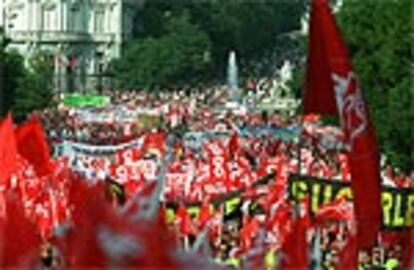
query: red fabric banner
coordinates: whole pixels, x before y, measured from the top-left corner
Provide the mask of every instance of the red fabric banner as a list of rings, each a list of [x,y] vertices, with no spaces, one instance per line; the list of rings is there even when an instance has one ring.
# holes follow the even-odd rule
[[[17,166],[17,152],[15,138],[13,128],[13,124],[11,114],[8,114],[4,120],[0,124],[0,185],[5,184],[5,181],[7,181],[11,174],[16,170]]]
[[[228,162],[228,158],[227,153],[224,147],[218,142],[212,142],[205,145],[208,156],[210,172],[210,178],[213,183],[217,183],[218,182],[223,183],[227,188],[227,183],[229,179],[229,172],[227,164]]]
[[[17,144],[19,153],[34,166],[36,173],[39,177],[49,174],[53,169],[52,164],[50,158],[49,149],[45,137],[41,123],[37,116],[34,116],[17,128],[16,132]]]
[[[344,134],[344,142],[347,146],[351,175],[351,184],[354,196],[354,200],[357,223],[357,234],[358,246],[362,249],[372,247],[375,243],[381,222],[380,191],[380,175],[378,155],[375,133],[355,74],[344,42],[326,0],[313,0],[312,5],[310,31],[307,82],[304,100],[304,112],[328,115],[339,113]]]

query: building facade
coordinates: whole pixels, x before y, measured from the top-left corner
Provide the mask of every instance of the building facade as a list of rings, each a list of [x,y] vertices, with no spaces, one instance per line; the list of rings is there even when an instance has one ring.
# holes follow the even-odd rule
[[[38,50],[46,51],[54,56],[55,83],[55,89],[59,91],[87,91],[102,87],[110,87],[111,79],[105,71],[110,61],[120,56],[123,43],[129,40],[132,36],[132,24],[138,1],[134,0],[0,0],[0,24],[4,29],[6,34],[11,41],[8,47],[10,49],[16,49],[27,59]]]

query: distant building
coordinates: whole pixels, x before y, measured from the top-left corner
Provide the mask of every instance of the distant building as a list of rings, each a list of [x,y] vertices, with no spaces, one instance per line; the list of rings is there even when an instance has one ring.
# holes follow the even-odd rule
[[[138,1],[134,0],[0,0],[0,24],[4,29],[11,42],[7,48],[12,49],[17,49],[27,60],[33,52],[38,49],[48,51],[54,55],[55,85],[56,90],[90,90],[110,83],[109,79],[104,76],[104,72],[110,60],[120,56],[123,43],[131,38],[132,32],[132,23]]]

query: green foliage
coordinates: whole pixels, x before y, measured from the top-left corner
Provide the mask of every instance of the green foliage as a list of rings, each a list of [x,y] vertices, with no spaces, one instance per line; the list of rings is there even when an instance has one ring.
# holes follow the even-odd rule
[[[190,22],[188,14],[184,13],[178,16],[169,17],[165,30],[166,34],[156,38],[148,37],[141,40],[137,40],[131,47],[127,48],[122,58],[118,61],[114,63],[114,71],[120,82],[121,88],[138,87],[143,87],[166,86],[172,83],[178,83],[182,81],[194,79],[200,76],[205,71],[209,64],[208,56],[211,46],[208,36],[195,25]]]
[[[217,67],[225,67],[229,51],[235,50],[244,62],[260,57],[269,49],[273,49],[278,46],[283,46],[283,43],[276,43],[279,34],[290,32],[299,28],[299,20],[304,10],[304,1],[268,1],[264,0],[250,1],[229,0],[225,1],[208,1],[203,5],[194,0],[191,10],[195,22],[201,26],[209,35],[214,45],[213,55]]]
[[[14,51],[8,53],[4,52],[2,54],[1,60],[2,68],[2,78],[0,78],[2,80],[1,85],[2,83],[3,97],[3,108],[2,112],[4,114],[11,110],[13,105],[15,93],[20,81],[25,75],[24,61],[21,55]]]
[[[1,82],[2,97],[1,111],[0,113],[4,116],[6,112],[12,111],[15,118],[18,122],[25,120],[26,116],[34,110],[42,109],[51,105],[52,95],[53,64],[52,61],[53,57],[45,52],[38,51],[29,59],[28,68],[25,68],[23,57],[15,51],[6,52],[4,47],[0,52]]]
[[[40,51],[35,53],[29,60],[29,68],[25,71],[24,76],[20,77],[19,76],[18,85],[13,96],[12,108],[15,118],[19,121],[24,120],[28,114],[34,110],[37,110],[45,108],[51,105],[53,94],[52,90],[53,68],[52,57],[45,52]]]
[[[173,84],[185,80],[190,83],[189,78],[195,81],[211,77],[218,78],[225,75],[228,55],[231,50],[236,50],[242,74],[247,63],[264,57],[268,51],[286,45],[283,41],[277,40],[279,34],[299,29],[299,20],[304,10],[306,1],[288,1],[266,0],[247,1],[237,0],[176,0],[172,1],[158,0],[146,1],[144,8],[138,11],[135,26],[135,35],[138,39],[126,50],[121,60],[114,64],[114,70],[121,83],[122,87],[128,86],[133,87],[160,84]]]
[[[353,60],[354,66],[362,84],[363,92],[367,99],[376,129],[380,148],[394,165],[407,172],[414,167],[413,156],[413,137],[414,109],[413,99],[414,95],[413,82],[414,77],[413,68],[414,55],[412,50],[413,46],[412,1],[408,0],[382,1],[370,0],[362,1],[344,1],[344,5],[338,15],[339,22]]]

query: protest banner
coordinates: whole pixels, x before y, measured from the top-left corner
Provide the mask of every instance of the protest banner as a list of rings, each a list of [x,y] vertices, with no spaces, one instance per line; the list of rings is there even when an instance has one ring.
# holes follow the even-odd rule
[[[83,174],[86,176],[101,178],[105,177],[109,171],[109,166],[112,161],[114,161],[116,153],[121,150],[137,148],[141,147],[143,143],[143,138],[138,138],[127,143],[115,145],[107,145],[101,146],[65,141],[63,144],[62,149],[63,155],[68,156],[70,161],[71,168],[75,171]]]
[[[349,183],[340,181],[317,178],[303,175],[291,175],[289,179],[289,197],[292,202],[297,203],[307,196],[310,198],[310,212],[315,214],[322,205],[333,201],[340,198],[344,198],[350,201],[353,199],[352,191]],[[382,225],[384,229],[400,229],[414,226],[414,192],[412,189],[404,188],[397,188],[385,186],[382,186],[381,195],[381,201],[383,216]]]

